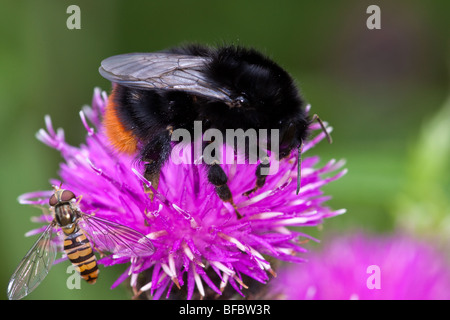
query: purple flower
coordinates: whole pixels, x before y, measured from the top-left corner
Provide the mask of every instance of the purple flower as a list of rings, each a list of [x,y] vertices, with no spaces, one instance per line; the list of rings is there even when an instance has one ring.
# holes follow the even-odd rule
[[[311,239],[305,233],[287,227],[317,226],[326,218],[342,214],[345,210],[334,211],[322,204],[331,197],[323,195],[321,187],[345,174],[346,170],[342,170],[343,162],[330,161],[322,167],[316,168],[319,157],[304,157],[302,164],[302,187],[298,196],[296,192],[297,154],[281,161],[277,173],[268,177],[265,186],[248,198],[241,194],[252,188],[255,182],[255,165],[221,165],[229,178],[228,183],[238,209],[244,217],[238,220],[233,209],[221,201],[208,181],[204,167],[199,165],[177,164],[170,161],[164,166],[155,198],[151,201],[143,188],[143,165],[133,157],[117,154],[108,143],[101,120],[107,99],[107,95],[96,88],[91,107],[85,107],[80,113],[82,122],[88,133],[85,144],[75,148],[65,142],[63,129],[54,130],[49,116],[45,116],[46,130],[41,129],[36,135],[39,140],[60,152],[64,159],[59,171],[63,188],[83,196],[80,207],[83,212],[123,224],[141,232],[151,239],[156,249],[154,255],[138,258],[109,256],[98,261],[106,266],[130,262],[129,269],[113,284],[113,288],[128,278],[136,294],[145,292],[155,299],[173,294],[174,286],[185,289],[185,298],[205,297],[209,291],[220,296],[225,287],[230,287],[243,296],[250,280],[266,284],[270,274],[276,275],[269,258],[292,262],[304,262],[302,255],[306,250],[301,246],[305,239]],[[24,194],[19,199],[20,203],[45,205],[52,191]],[[304,145],[303,152],[307,151],[326,136],[323,132]],[[311,124],[311,130],[319,130],[319,124]],[[144,282],[137,280],[140,273],[145,275]],[[38,221],[48,221],[49,217],[40,217]],[[60,181],[51,179],[52,184],[59,185]],[[31,234],[43,232],[41,227]]]
[[[321,251],[310,254],[308,263],[292,266],[279,271],[280,276],[271,283],[273,291],[279,294],[283,299],[312,299],[317,300],[340,299],[344,300],[351,299],[369,300],[374,299],[392,300],[403,299],[413,300],[420,299],[450,299],[450,266],[441,253],[430,245],[416,240],[408,236],[401,235],[385,236],[369,236],[362,234],[351,235],[351,236],[330,238],[324,243]]]

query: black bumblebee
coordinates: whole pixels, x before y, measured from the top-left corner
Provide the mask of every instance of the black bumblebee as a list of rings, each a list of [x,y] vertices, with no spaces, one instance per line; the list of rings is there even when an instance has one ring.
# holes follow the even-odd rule
[[[304,103],[291,76],[277,64],[256,50],[235,46],[226,46],[215,48],[198,45],[190,45],[153,53],[133,53],[113,56],[102,61],[99,71],[101,75],[113,83],[113,89],[109,99],[104,119],[106,133],[112,144],[118,151],[132,154],[139,152],[140,159],[146,163],[144,175],[157,189],[161,168],[171,155],[171,133],[177,129],[185,129],[192,133],[194,129],[194,121],[201,121],[203,131],[212,128],[220,130],[225,137],[225,129],[268,129],[278,129],[279,134],[275,137],[268,136],[268,140],[277,138],[279,150],[269,150],[278,153],[279,159],[287,157],[294,148],[300,149],[308,134],[308,125],[315,119],[309,119],[304,108]],[[208,164],[208,180],[213,184],[218,195],[223,201],[231,203],[240,217],[227,184],[227,176],[216,160]],[[248,195],[264,185],[266,178],[261,169],[270,167],[268,157],[263,157],[256,169],[256,182],[254,188],[244,194]],[[299,174],[297,192],[300,185]]]

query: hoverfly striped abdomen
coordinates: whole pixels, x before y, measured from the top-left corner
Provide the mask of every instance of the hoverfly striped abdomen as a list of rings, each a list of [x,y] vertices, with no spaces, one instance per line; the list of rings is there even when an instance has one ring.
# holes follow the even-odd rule
[[[96,258],[93,251],[95,241],[95,248],[101,248],[103,252],[110,252],[117,256],[130,257],[139,257],[152,255],[155,249],[150,240],[143,234],[127,226],[98,217],[83,213],[78,206],[82,197],[77,198],[73,192],[53,186],[55,191],[49,200],[49,204],[53,211],[54,218],[19,264],[12,276],[8,285],[7,295],[10,300],[14,300],[23,298],[36,288],[46,276],[56,257],[57,251],[56,243],[53,239],[53,230],[58,227],[62,229],[64,236],[64,251],[69,259],[83,279],[92,284],[96,282],[99,272]]]
[[[81,277],[89,283],[94,284],[98,277],[99,269],[98,271],[97,261],[91,246],[90,242],[81,230],[80,230],[66,236],[64,242],[64,249],[69,259],[75,267],[77,272],[81,275]]]

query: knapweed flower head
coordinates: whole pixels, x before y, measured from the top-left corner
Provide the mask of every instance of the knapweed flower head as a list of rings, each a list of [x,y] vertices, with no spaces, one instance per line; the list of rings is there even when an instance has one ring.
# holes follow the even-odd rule
[[[272,282],[272,293],[280,298],[295,300],[346,300],[350,299],[373,300],[411,300],[450,299],[450,263],[439,249],[424,241],[415,239],[411,236],[400,234],[386,236],[358,233],[346,236],[333,237],[323,242],[321,248],[316,252],[310,252],[308,263],[287,267],[279,271],[280,276]]]
[[[46,130],[42,129],[37,134],[38,139],[60,152],[64,160],[60,167],[60,180],[51,180],[51,184],[60,185],[83,197],[79,205],[82,211],[132,228],[146,235],[152,242],[156,250],[152,255],[139,257],[109,256],[102,258],[98,263],[108,266],[120,263],[130,263],[125,273],[114,283],[113,288],[128,278],[136,294],[144,292],[153,298],[168,297],[183,288],[187,299],[208,297],[208,293],[221,296],[226,286],[243,296],[250,280],[265,283],[276,273],[269,260],[275,259],[292,262],[303,262],[306,249],[301,246],[310,236],[289,227],[317,226],[326,218],[341,214],[346,210],[333,210],[323,205],[330,197],[323,194],[321,187],[345,174],[342,161],[330,161],[320,168],[316,168],[319,157],[305,157],[301,164],[301,190],[297,196],[297,154],[280,161],[277,173],[267,177],[266,184],[254,194],[245,197],[243,193],[254,186],[256,164],[220,164],[228,177],[228,185],[233,195],[236,206],[243,218],[239,219],[233,209],[221,200],[208,180],[204,166],[181,163],[177,164],[170,160],[162,169],[158,188],[152,201],[144,190],[143,184],[148,184],[142,174],[144,165],[131,156],[117,154],[110,145],[104,133],[102,118],[108,96],[96,88],[91,107],[84,107],[80,114],[82,122],[87,131],[86,143],[78,147],[71,146],[65,141],[63,129],[54,130],[50,118],[45,118]],[[44,205],[52,191],[27,193],[19,198],[21,203]],[[307,151],[326,136],[323,132],[304,144],[303,152]],[[319,124],[312,124],[310,130],[320,130]],[[40,217],[40,221],[48,221],[48,217]],[[40,228],[33,233],[42,232]]]

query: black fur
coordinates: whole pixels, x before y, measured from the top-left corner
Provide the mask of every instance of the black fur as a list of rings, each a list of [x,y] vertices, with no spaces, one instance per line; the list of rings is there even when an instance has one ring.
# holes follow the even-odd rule
[[[293,80],[285,70],[271,60],[255,50],[233,46],[214,48],[197,45],[190,45],[170,49],[163,52],[194,56],[207,57],[209,62],[202,71],[211,87],[218,88],[226,88],[230,93],[230,97],[240,107],[230,107],[229,103],[206,96],[194,95],[188,92],[162,89],[134,88],[120,84],[115,85],[115,102],[120,120],[127,129],[132,131],[134,135],[142,144],[140,159],[152,162],[147,167],[146,176],[150,177],[157,173],[170,155],[170,131],[180,128],[187,129],[193,137],[194,121],[202,121],[203,131],[212,128],[220,130],[225,138],[225,129],[269,129],[278,129],[280,140],[279,157],[283,158],[289,155],[292,149],[299,147],[308,134],[307,127],[310,122],[304,110],[304,103]],[[224,197],[231,195],[227,186],[223,187],[226,177],[220,166],[212,164],[208,175],[209,181],[215,185],[219,195],[225,201],[233,202]],[[256,174],[257,180],[256,187],[246,194],[261,188],[265,181],[265,177],[261,177],[259,165]]]
[[[294,144],[297,145],[307,137],[307,127],[309,122],[303,108],[304,103],[300,96],[293,80],[288,73],[275,63],[255,50],[241,47],[230,46],[219,48],[211,48],[195,45],[172,49],[167,52],[183,54],[204,56],[212,58],[212,62],[205,68],[205,72],[215,87],[225,87],[231,90],[234,98],[243,96],[246,101],[241,108],[229,108],[226,104],[216,100],[201,99],[201,104],[197,111],[196,119],[212,124],[208,126],[203,125],[203,129],[216,128],[223,132],[227,129],[234,129],[241,128],[245,130],[250,128],[259,129],[279,129],[281,138],[291,122],[297,130]]]

